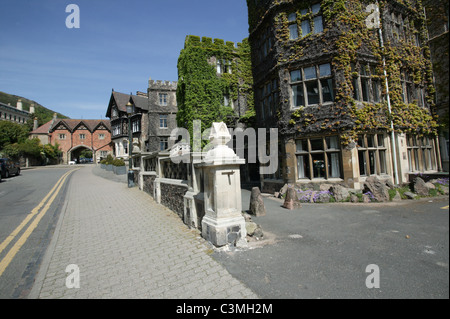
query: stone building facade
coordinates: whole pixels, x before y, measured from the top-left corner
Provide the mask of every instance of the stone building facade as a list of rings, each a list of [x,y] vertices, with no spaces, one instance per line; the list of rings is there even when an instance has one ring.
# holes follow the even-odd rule
[[[133,114],[131,117],[131,125],[133,141],[133,152],[139,152],[147,147],[148,115],[149,102],[146,93],[138,92],[136,95],[120,93],[113,90],[110,99],[106,115],[106,117],[110,118],[111,132],[111,139],[113,144],[114,156],[123,159],[128,160],[129,156],[129,118],[127,112],[126,106],[129,102],[133,104]]]
[[[250,48],[247,38],[240,43],[205,37],[188,35],[185,40],[185,45],[178,58],[178,75],[179,75],[177,92],[178,112],[177,119],[178,125],[188,130],[192,140],[193,132],[193,122],[200,119],[202,131],[211,127],[213,122],[224,121],[230,129],[254,127],[253,77],[252,76]],[[258,180],[259,176],[257,172],[257,163],[247,163],[240,168],[243,181]],[[248,155],[246,144],[241,153]]]
[[[87,150],[91,151],[93,155],[93,160],[96,164],[101,159],[112,153],[111,138],[111,130],[109,121],[105,120],[63,119],[56,119],[56,113],[52,120],[30,132],[30,138],[39,138],[42,144],[47,144],[58,145],[62,153],[61,163],[67,164],[71,161],[80,162],[80,151]]]
[[[449,173],[449,1],[443,0],[424,0],[425,9],[428,22],[428,43],[430,48],[434,74],[436,90],[436,106],[439,117],[439,121],[442,126],[440,132],[439,140],[440,142],[440,148],[443,170]]]
[[[429,50],[426,44],[425,23],[421,1],[356,1],[247,0],[249,15],[249,41],[251,46],[257,126],[279,128],[280,173],[263,177],[262,186],[267,191],[276,190],[285,183],[338,183],[360,190],[366,178],[374,175],[398,184],[407,183],[410,173],[438,172],[441,168],[438,152],[436,115]]]
[[[148,132],[147,134],[148,140],[146,152],[162,151],[172,147],[175,141],[170,140],[170,134],[177,126],[176,116],[178,111],[176,96],[177,86],[177,82],[161,81],[155,81],[151,79],[149,81],[147,94],[148,98]]]
[[[0,120],[3,121],[8,121],[13,122],[19,124],[25,124],[30,118],[30,114],[35,112],[34,111],[34,105],[31,110],[33,112],[29,112],[23,109],[23,107],[21,99],[18,99],[16,107],[3,103],[0,102]]]
[[[112,131],[112,141],[114,144],[114,155],[119,158],[125,159],[129,159],[129,121],[126,106],[129,102],[133,104],[134,110],[131,119],[133,142],[133,153],[162,151],[171,147],[174,143],[170,138],[172,130],[177,127],[176,117],[177,111],[177,103],[176,98],[177,82],[161,81],[156,81],[149,79],[148,88],[146,93],[137,91],[136,95],[117,92],[112,92],[106,115],[110,119]]]

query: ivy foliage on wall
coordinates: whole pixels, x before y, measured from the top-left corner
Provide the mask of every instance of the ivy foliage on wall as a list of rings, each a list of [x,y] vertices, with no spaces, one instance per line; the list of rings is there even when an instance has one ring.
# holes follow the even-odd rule
[[[223,121],[227,123],[234,122],[239,115],[231,106],[225,106],[225,95],[234,102],[235,108],[239,105],[238,98],[242,96],[246,98],[247,112],[240,114],[243,121],[251,122],[251,115],[254,110],[253,103],[250,52],[248,41],[245,40],[236,47],[233,42],[225,42],[220,39],[215,39],[190,35],[186,37],[185,47],[180,54],[178,62],[178,78],[177,97],[178,109],[177,118],[178,126],[188,129],[192,138],[193,120],[201,120],[202,130],[211,127],[212,123]],[[217,73],[217,60],[222,62],[223,68],[225,63],[229,63],[232,72]]]
[[[419,135],[436,135],[438,127],[435,112],[433,78],[429,47],[426,44],[426,23],[421,0],[405,0],[398,1],[378,0],[384,37],[384,48],[381,48],[377,30],[367,28],[366,21],[370,13],[366,12],[366,7],[376,1],[338,0],[321,0],[321,11],[324,21],[324,31],[319,34],[308,34],[293,40],[289,39],[289,27],[288,14],[296,11],[298,17],[301,10],[309,7],[311,2],[303,0],[288,0],[286,1],[271,1],[270,8],[266,5],[266,11],[260,10],[248,15],[255,28],[258,21],[267,21],[269,16],[273,15],[277,51],[277,64],[280,69],[286,69],[286,80],[289,76],[288,69],[297,63],[309,63],[319,60],[321,56],[331,60],[334,73],[335,91],[335,102],[331,105],[322,105],[291,110],[289,96],[285,91],[279,114],[282,131],[289,134],[311,134],[336,132],[341,136],[341,140],[344,145],[356,139],[358,134],[378,130],[390,130],[391,119],[397,132],[413,133]],[[353,98],[353,82],[356,75],[351,65],[360,66],[360,62],[369,63],[377,71],[374,76],[384,89],[381,93],[383,98],[381,103],[368,103],[356,102]],[[400,37],[396,40],[392,37],[385,36],[392,32],[389,20],[393,10],[405,16],[413,33],[413,39],[418,39],[421,45],[410,39]],[[416,87],[422,87],[428,108],[420,107],[416,101],[409,103],[404,103],[401,77],[402,72],[406,72]],[[389,112],[386,96],[383,57],[385,58],[391,105],[391,113]]]

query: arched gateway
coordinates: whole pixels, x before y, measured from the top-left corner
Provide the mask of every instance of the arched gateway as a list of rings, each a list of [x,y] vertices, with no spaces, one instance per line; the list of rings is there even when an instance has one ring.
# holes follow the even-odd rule
[[[62,155],[62,163],[67,164],[71,161],[75,161],[79,163],[83,151],[88,150],[92,152],[93,162],[98,163],[102,157],[112,154],[111,133],[111,128],[109,120],[94,120],[72,119],[57,119],[56,114],[53,119],[47,123],[31,132],[31,136],[40,138],[42,144],[47,144],[58,145]]]

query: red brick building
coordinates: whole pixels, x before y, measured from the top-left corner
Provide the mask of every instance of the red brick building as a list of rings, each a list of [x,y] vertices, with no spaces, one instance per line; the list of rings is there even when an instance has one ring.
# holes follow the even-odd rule
[[[62,162],[66,164],[70,161],[75,161],[79,162],[81,152],[86,149],[92,151],[94,162],[98,162],[100,158],[105,157],[109,154],[112,154],[111,131],[110,122],[107,120],[91,120],[69,119],[58,119],[54,118],[49,122],[37,128],[30,133],[31,138],[38,137],[43,144],[58,144],[59,148],[62,152]]]

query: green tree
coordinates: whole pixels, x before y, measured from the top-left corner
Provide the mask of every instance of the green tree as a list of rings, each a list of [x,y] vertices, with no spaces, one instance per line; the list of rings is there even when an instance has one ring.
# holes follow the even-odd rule
[[[22,142],[26,140],[28,136],[28,131],[26,127],[22,125],[15,123],[7,121],[0,121],[0,151],[6,146],[10,144],[18,143]]]

